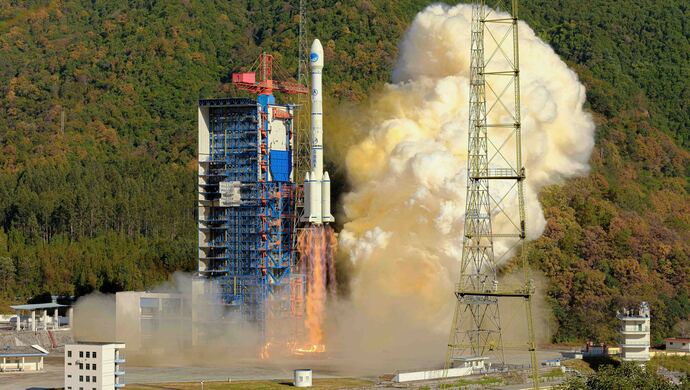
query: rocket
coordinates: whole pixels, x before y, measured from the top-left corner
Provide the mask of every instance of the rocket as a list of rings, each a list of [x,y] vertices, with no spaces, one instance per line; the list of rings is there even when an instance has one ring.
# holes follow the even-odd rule
[[[328,173],[323,171],[323,138],[322,75],[324,64],[323,48],[319,40],[315,39],[312,44],[309,58],[311,73],[311,146],[310,171],[306,174],[304,186],[304,215],[301,220],[314,224],[321,224],[334,222],[334,218],[331,214],[330,207],[330,179]]]

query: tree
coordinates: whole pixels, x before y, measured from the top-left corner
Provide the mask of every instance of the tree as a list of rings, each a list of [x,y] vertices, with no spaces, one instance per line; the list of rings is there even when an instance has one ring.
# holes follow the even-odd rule
[[[11,258],[2,256],[4,257],[0,257],[0,296],[9,296],[10,292],[14,285],[15,272],[16,272],[13,260]]]
[[[688,389],[687,384],[675,385],[648,369],[640,367],[637,363],[631,362],[624,362],[618,366],[606,365],[601,367],[599,371],[584,379],[580,378],[572,378],[566,385],[562,386],[563,390],[654,390],[665,390]]]

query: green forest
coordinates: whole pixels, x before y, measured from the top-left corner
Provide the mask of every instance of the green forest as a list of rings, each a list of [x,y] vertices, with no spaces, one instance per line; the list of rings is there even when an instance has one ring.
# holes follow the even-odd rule
[[[287,73],[296,75],[298,1],[242,0],[229,1],[79,0],[0,0],[0,303],[22,302],[40,293],[82,295],[97,290],[105,292],[152,287],[177,270],[194,270],[196,251],[195,198],[196,99],[233,95],[227,84],[231,73],[251,64],[262,50],[273,53]],[[652,306],[654,342],[674,334],[673,327],[690,315],[690,4],[686,0],[591,1],[563,0],[521,1],[521,16],[578,74],[588,91],[587,109],[593,113],[597,127],[591,174],[546,189],[540,196],[548,224],[544,236],[529,245],[530,261],[548,277],[547,296],[558,325],[553,342],[612,341],[616,336],[615,309],[647,299]],[[332,77],[325,79],[328,97],[344,104],[366,104],[366,97],[388,82],[400,39],[416,13],[432,2],[424,0],[369,0],[335,1],[308,1],[309,35],[321,38]]]

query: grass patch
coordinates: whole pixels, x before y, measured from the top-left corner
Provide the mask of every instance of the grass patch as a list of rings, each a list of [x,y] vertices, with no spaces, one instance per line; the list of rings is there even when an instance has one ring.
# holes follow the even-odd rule
[[[548,378],[556,378],[561,377],[564,375],[563,371],[559,368],[555,368],[543,374],[541,374],[541,377]]]
[[[663,367],[669,370],[683,373],[690,376],[690,356],[670,356],[658,355],[651,359],[651,361],[647,364],[651,368],[656,372],[659,366]]]
[[[566,367],[577,371],[584,375],[589,375],[594,373],[594,369],[586,362],[582,360],[578,359],[573,359],[569,360],[565,360],[560,363]]]
[[[208,382],[204,382],[204,390],[256,390],[287,389],[293,387],[291,380],[257,380],[255,381],[244,381],[228,382],[224,381]],[[347,378],[336,378],[332,379],[313,379],[313,384],[312,389],[326,390],[330,390],[374,387],[374,382],[366,380]],[[199,382],[189,382],[187,383],[171,383],[149,384],[127,384],[126,389],[131,390],[197,390],[202,388]]]
[[[485,376],[475,379],[460,379],[453,383],[447,384],[443,384],[438,388],[445,389],[454,389],[458,387],[462,388],[465,387],[475,385],[479,385],[483,386],[501,384],[505,381],[501,378],[493,376]]]

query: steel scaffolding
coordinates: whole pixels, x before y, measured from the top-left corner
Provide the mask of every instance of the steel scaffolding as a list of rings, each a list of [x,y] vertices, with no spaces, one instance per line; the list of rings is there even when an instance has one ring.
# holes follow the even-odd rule
[[[472,9],[470,103],[470,115],[468,135],[468,174],[466,208],[460,278],[455,293],[457,301],[449,340],[445,367],[446,371],[463,358],[492,356],[504,364],[504,348],[514,348],[503,343],[499,302],[509,298],[524,300],[527,328],[524,344],[520,343],[515,348],[530,351],[534,387],[538,389],[539,383],[531,310],[533,287],[529,274],[529,266],[524,247],[526,232],[523,187],[525,175],[521,152],[520,85],[518,37],[518,1],[514,0],[507,6],[498,1],[494,9],[511,9],[510,15],[503,14],[485,6],[485,0],[474,2]],[[524,278],[521,284],[512,288],[499,288],[497,265],[502,259],[495,258],[494,247],[496,239],[510,245],[502,256],[519,255]],[[485,53],[485,40],[491,49]]]
[[[227,308],[226,316],[235,314],[242,320],[255,324],[264,338],[272,336],[280,325],[267,329],[267,320],[291,317],[293,301],[291,290],[300,276],[291,274],[295,266],[292,235],[294,231],[295,215],[294,182],[292,178],[292,106],[276,105],[272,95],[260,95],[258,101],[247,99],[208,99],[199,101],[201,116],[207,126],[208,153],[199,156],[199,273],[216,286],[220,295],[220,300]],[[237,186],[238,201],[228,204],[222,201],[222,183]],[[271,131],[285,131],[285,150],[274,150],[269,141]],[[271,122],[279,119],[284,129],[271,129]],[[200,146],[206,142],[201,139],[207,133],[200,133]]]

